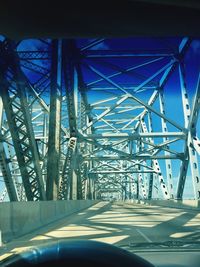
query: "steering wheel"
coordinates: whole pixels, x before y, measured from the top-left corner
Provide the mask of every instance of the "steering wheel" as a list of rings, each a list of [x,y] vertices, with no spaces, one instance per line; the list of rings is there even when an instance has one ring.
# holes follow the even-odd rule
[[[87,240],[79,240],[77,241],[59,241],[44,245],[32,248],[20,254],[13,255],[9,257],[2,262],[2,266],[11,267],[23,267],[38,266],[36,267],[45,266],[52,266],[63,267],[67,266],[72,267],[72,266],[103,267],[153,267],[153,265],[140,257],[125,250],[105,243],[95,241]]]

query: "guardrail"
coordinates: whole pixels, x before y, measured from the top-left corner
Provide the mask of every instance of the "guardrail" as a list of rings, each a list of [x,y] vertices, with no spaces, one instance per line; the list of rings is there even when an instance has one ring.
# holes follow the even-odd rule
[[[2,242],[4,243],[21,236],[32,231],[40,228],[50,223],[58,220],[64,217],[80,211],[93,205],[100,201],[94,200],[64,200],[62,201],[41,201],[33,202],[35,201],[23,202],[8,202],[0,203],[0,227],[2,234]]]
[[[139,200],[133,199],[135,200],[126,200],[123,202],[127,203],[140,204],[144,204],[158,206],[170,207],[175,208],[187,208],[191,209],[200,210],[200,200],[193,200],[189,199],[181,200],[163,200],[159,199],[145,200]]]

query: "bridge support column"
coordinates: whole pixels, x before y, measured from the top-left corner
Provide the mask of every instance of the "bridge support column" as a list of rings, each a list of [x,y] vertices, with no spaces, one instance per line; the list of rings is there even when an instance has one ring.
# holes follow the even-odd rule
[[[35,138],[28,101],[27,100],[28,96],[27,92],[30,91],[30,85],[21,69],[19,59],[15,49],[16,45],[7,39],[2,46],[1,53],[0,77],[1,83],[0,91],[6,116],[14,147],[26,195],[28,201],[46,200],[44,185],[42,178],[41,170],[39,162],[39,155]]]
[[[199,170],[197,156],[195,149],[192,146],[192,132],[194,132],[196,128],[197,118],[195,121],[194,118],[196,117],[198,110],[191,112],[188,96],[186,88],[185,74],[184,63],[180,61],[179,68],[179,74],[181,90],[182,98],[183,111],[184,115],[185,127],[186,128],[188,129],[187,136],[185,143],[184,159],[183,159],[180,173],[178,181],[177,192],[177,197],[178,199],[182,199],[185,185],[185,181],[187,176],[188,165],[190,164],[191,171],[193,184],[194,194],[195,199],[200,199],[200,195]],[[200,89],[199,80],[198,80],[196,97],[198,94],[199,96],[199,91]],[[194,108],[198,102],[198,98],[197,96],[194,100]]]
[[[61,85],[62,71],[61,67],[62,65],[61,59],[62,53],[62,40],[53,40],[52,43],[52,67],[51,65],[52,73],[51,87],[50,106],[49,131],[48,146],[47,176],[46,193],[47,200],[56,200],[58,197],[58,190],[59,180],[60,172],[59,174],[60,148],[60,142],[61,120],[60,122],[61,114],[61,89],[62,83]]]

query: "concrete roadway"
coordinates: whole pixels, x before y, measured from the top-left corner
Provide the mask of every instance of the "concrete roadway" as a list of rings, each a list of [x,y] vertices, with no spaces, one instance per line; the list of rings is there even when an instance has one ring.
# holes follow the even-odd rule
[[[169,240],[200,241],[200,213],[194,210],[142,205],[142,204],[111,203],[107,202],[99,202],[99,203],[74,215],[68,216],[58,222],[52,223],[46,227],[33,232],[7,244],[4,248],[0,249],[0,254],[4,254],[0,259],[29,247],[42,244],[51,240],[62,239],[87,239],[96,240],[116,245],[121,247],[125,247],[132,243],[147,242],[161,242]]]

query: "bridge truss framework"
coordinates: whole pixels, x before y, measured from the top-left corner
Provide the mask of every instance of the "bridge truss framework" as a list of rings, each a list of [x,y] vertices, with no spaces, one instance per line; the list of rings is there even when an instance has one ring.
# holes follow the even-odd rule
[[[21,201],[83,199],[91,199],[112,196],[122,199],[148,199],[159,197],[166,199],[182,199],[187,178],[193,187],[195,199],[200,199],[200,183],[199,166],[200,142],[197,135],[197,127],[200,104],[200,81],[198,77],[194,97],[190,99],[186,81],[187,71],[185,64],[185,59],[193,41],[189,38],[178,38],[173,47],[166,46],[162,49],[126,48],[127,40],[120,39],[120,49],[111,47],[118,40],[96,39],[81,41],[69,39],[37,40],[38,47],[31,49],[27,40],[16,43],[7,39],[0,42],[0,162],[1,187],[0,200]],[[180,122],[165,110],[170,106],[170,97],[167,95],[171,78],[175,80],[177,99],[181,103]],[[174,178],[178,167],[178,177]]]

